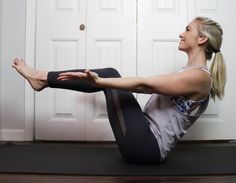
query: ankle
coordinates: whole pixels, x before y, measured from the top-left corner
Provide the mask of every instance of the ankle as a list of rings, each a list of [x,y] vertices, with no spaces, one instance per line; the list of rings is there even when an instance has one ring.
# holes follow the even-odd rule
[[[34,79],[38,80],[42,82],[47,82],[47,78],[48,72],[44,71],[36,71],[34,77],[33,75]]]

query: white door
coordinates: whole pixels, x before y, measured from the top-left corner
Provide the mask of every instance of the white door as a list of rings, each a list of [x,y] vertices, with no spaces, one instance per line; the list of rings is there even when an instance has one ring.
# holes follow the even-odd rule
[[[178,35],[184,30],[187,23],[196,16],[203,15],[217,20],[223,26],[225,34],[222,49],[227,65],[227,74],[228,78],[225,97],[223,101],[210,101],[210,105],[205,113],[195,124],[184,138],[190,140],[231,139],[236,139],[233,107],[236,105],[234,79],[236,75],[234,71],[235,65],[233,54],[234,34],[236,28],[228,20],[233,19],[236,15],[235,9],[236,1],[232,0],[159,0],[83,0],[56,0],[52,1],[44,0],[38,0],[37,13],[36,68],[43,69],[58,70],[62,69],[79,68],[115,67],[124,75],[135,75],[144,76],[171,72],[185,64],[187,58],[185,54],[178,51]],[[106,108],[104,101],[104,97],[102,93],[84,95],[76,92],[47,89],[41,93],[37,93],[35,107],[36,120],[35,130],[37,139],[54,140],[112,140],[113,136],[107,119]],[[143,106],[149,96],[138,95],[139,102]],[[79,31],[80,24],[85,24],[85,31]]]
[[[223,101],[215,101],[217,102],[210,101],[210,105],[205,113],[195,124],[184,138],[186,140],[200,140],[223,139],[235,139],[236,135],[235,131],[236,125],[234,121],[233,111],[233,106],[236,104],[234,91],[235,87],[232,83],[232,79],[236,77],[236,73],[231,70],[235,67],[233,52],[229,52],[232,50],[232,44],[231,40],[234,36],[235,26],[234,28],[227,22],[231,19],[236,16],[235,15],[233,8],[236,4],[233,0],[224,1],[216,0],[145,0],[139,0],[138,18],[139,22],[138,33],[138,75],[142,76],[147,75],[169,73],[183,66],[186,62],[186,55],[178,50],[179,33],[183,32],[187,23],[197,16],[206,16],[217,20],[223,26],[225,34],[222,51],[225,55],[228,68],[228,80],[226,90],[226,95]],[[148,96],[138,95],[138,99],[143,106],[147,100]]]
[[[119,70],[122,75],[136,75],[136,0],[122,1],[124,0],[64,0],[38,0],[37,10],[36,51],[36,66],[38,69],[61,70],[75,68],[90,68],[113,67]],[[44,91],[36,94],[35,113],[35,127],[36,139],[51,140],[112,140],[114,139],[109,122],[107,118],[106,107],[104,97],[102,92],[95,94],[86,94],[70,91],[52,89],[48,89]],[[78,30],[81,24],[85,25],[85,31]]]
[[[204,16],[209,17],[218,21],[222,25],[224,33],[223,38],[223,44],[221,50],[224,56],[227,68],[227,81],[225,95],[224,99],[221,101],[211,101],[210,105],[204,116],[200,119],[190,131],[186,137],[186,139],[195,139],[199,140],[204,139],[213,140],[220,139],[236,139],[236,131],[235,133],[236,126],[234,112],[234,108],[236,104],[235,91],[236,90],[234,82],[235,82],[236,74],[235,70],[236,66],[234,52],[235,54],[234,46],[233,46],[236,40],[235,35],[236,27],[231,21],[236,17],[236,13],[235,9],[236,5],[236,1],[232,0],[224,0],[226,1],[218,0],[194,0],[196,1],[189,0],[189,10],[188,21],[197,16]]]
[[[80,24],[86,24],[86,0],[38,0],[37,3],[36,48],[36,68],[44,70],[61,70],[79,68],[85,68],[85,54],[86,32],[80,30]],[[36,93],[35,98],[35,139],[52,140],[75,140],[84,138],[85,100],[83,94],[78,92],[55,89],[47,89],[39,93]]]
[[[89,0],[87,6],[87,24],[88,28],[87,31],[86,64],[87,68],[98,68],[111,67],[115,68],[120,72],[122,76],[136,75],[136,0]],[[105,98],[102,92],[100,92],[93,95],[86,95],[86,119],[85,126],[86,140],[112,140],[114,139],[110,124],[108,120],[106,107]]]
[[[138,76],[145,76],[156,75],[165,73],[169,73],[184,64],[186,59],[183,53],[178,52],[178,44],[179,40],[178,35],[185,27],[187,23],[188,4],[187,0],[180,0],[182,1],[174,0],[139,0],[138,13]],[[139,94],[138,99],[143,108],[150,95]]]

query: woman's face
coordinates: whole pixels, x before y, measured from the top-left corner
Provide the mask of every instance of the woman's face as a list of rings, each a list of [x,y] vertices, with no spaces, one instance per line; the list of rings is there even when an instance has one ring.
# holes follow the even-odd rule
[[[199,22],[195,20],[191,21],[186,27],[184,32],[183,32],[179,35],[180,39],[179,45],[178,49],[187,53],[194,49],[194,48],[198,47],[200,42],[199,42],[201,37],[199,36],[198,29]]]

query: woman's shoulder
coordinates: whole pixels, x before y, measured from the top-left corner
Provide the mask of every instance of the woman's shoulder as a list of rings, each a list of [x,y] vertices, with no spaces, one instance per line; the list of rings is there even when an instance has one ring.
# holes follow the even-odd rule
[[[186,97],[189,98],[197,100],[204,98],[207,96],[208,96],[209,92],[211,89],[212,80],[210,72],[204,67],[200,67],[202,68],[188,68],[181,71],[181,74],[184,74],[185,76],[188,80],[191,83],[195,86],[196,92]]]

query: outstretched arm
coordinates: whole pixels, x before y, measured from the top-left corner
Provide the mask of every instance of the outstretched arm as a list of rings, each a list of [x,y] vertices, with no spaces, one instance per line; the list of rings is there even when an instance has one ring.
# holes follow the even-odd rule
[[[144,78],[138,77],[133,77],[113,78],[103,78],[98,76],[98,74],[89,70],[85,70],[85,72],[66,72],[59,75],[58,80],[68,80],[81,79],[86,80],[92,84],[99,87],[108,88],[118,89],[130,91],[140,93],[146,93],[149,91],[145,91],[145,88],[142,88],[142,85]]]
[[[125,90],[133,92],[142,93],[156,93],[168,95],[182,96],[186,96],[193,95],[199,93],[204,93],[204,90],[208,92],[209,86],[209,82],[207,82],[206,77],[210,77],[204,73],[206,72],[197,69],[192,69],[191,71],[187,71],[179,73],[147,77],[133,77],[111,78],[103,78],[99,77],[96,73],[89,70],[86,70],[84,73],[80,72],[71,72],[63,73],[57,78],[60,80],[82,79],[87,80],[93,84],[100,87],[118,89]]]

